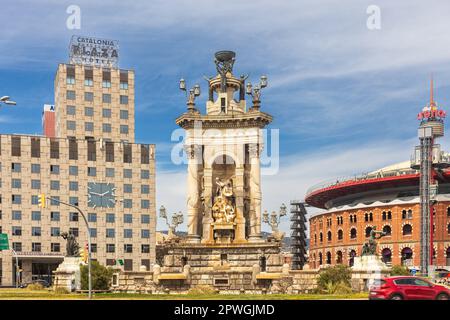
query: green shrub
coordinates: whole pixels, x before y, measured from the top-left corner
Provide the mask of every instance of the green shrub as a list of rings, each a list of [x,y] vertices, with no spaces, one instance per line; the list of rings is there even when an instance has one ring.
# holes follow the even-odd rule
[[[102,265],[97,261],[91,261],[92,290],[109,290],[111,284],[112,276],[114,272],[111,268],[108,268]],[[81,265],[81,290],[88,290],[88,265]]]
[[[352,291],[350,282],[351,278],[351,270],[348,266],[342,265],[337,265],[335,266],[326,268],[321,270],[317,282],[317,291],[322,293],[333,294],[338,294],[349,293]]]
[[[35,291],[36,290],[43,290],[45,289],[43,285],[40,283],[32,283],[27,286],[27,289]]]
[[[211,286],[205,285],[198,285],[200,286],[196,286],[190,289],[188,292],[189,295],[208,295],[217,294],[216,290]]]
[[[56,287],[54,291],[56,295],[57,294],[68,294],[70,293],[68,289],[64,287]]]
[[[396,265],[394,265],[391,269],[391,273],[390,271],[391,276],[398,276],[407,275],[411,275],[410,271],[409,270],[406,266]]]

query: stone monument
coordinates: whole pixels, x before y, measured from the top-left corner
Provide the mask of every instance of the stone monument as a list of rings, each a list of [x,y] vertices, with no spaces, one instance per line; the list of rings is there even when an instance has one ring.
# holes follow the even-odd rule
[[[200,93],[199,85],[195,85],[189,92],[194,92],[187,97],[187,110],[175,122],[186,131],[184,145],[188,160],[187,199],[187,236],[179,242],[169,241],[160,248],[161,255],[157,260],[162,264],[157,266],[159,284],[169,287],[186,288],[197,285],[214,286],[217,290],[238,292],[253,290],[259,286],[269,286],[272,280],[281,277],[283,261],[280,241],[267,241],[261,237],[261,214],[260,155],[264,146],[262,129],[272,121],[272,116],[260,110],[261,89],[267,86],[267,77],[263,76],[260,83],[253,89],[246,76],[234,77],[233,70],[236,54],[231,51],[220,51],[215,54],[216,76],[206,77],[209,97],[206,103],[206,113],[202,114],[195,105],[195,99]],[[251,108],[247,109],[245,94],[252,95]],[[183,78],[180,82],[180,89],[187,92],[186,83]]]
[[[70,233],[64,232],[61,233],[61,237],[66,240],[66,254],[63,261],[54,272],[55,278],[54,288],[66,288],[69,292],[81,289],[81,274],[80,269],[81,259],[79,253],[79,246],[74,235]]]

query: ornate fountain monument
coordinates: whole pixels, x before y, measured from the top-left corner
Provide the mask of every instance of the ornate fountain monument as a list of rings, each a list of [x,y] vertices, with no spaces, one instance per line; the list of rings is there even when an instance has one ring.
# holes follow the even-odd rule
[[[209,285],[221,290],[239,291],[246,290],[255,290],[258,286],[267,287],[273,279],[281,277],[284,261],[280,253],[281,241],[267,241],[261,237],[261,216],[260,155],[264,147],[262,129],[272,121],[272,116],[260,110],[261,90],[267,86],[267,77],[262,76],[258,85],[254,87],[246,80],[248,76],[243,75],[238,78],[233,75],[235,53],[231,51],[220,51],[215,54],[217,76],[205,77],[208,84],[208,99],[206,103],[206,114],[202,114],[195,105],[195,98],[200,95],[200,86],[196,85],[187,91],[185,79],[180,79],[180,89],[187,92],[187,111],[176,119],[176,123],[186,131],[184,145],[188,160],[187,220],[188,234],[184,240],[176,243],[172,241],[164,244],[163,257],[157,258],[163,265],[156,265],[158,284],[169,286],[187,287],[198,285]],[[251,107],[247,109],[246,94],[252,96]]]
[[[68,292],[81,289],[81,275],[80,268],[81,260],[79,252],[80,248],[75,236],[71,233],[63,232],[60,236],[66,240],[66,254],[63,261],[54,272],[55,277],[55,281],[54,288],[65,288]]]

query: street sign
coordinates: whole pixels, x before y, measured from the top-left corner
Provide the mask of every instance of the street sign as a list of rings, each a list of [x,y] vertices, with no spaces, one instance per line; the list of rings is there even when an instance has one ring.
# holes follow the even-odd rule
[[[8,235],[5,233],[0,233],[0,250],[9,250],[9,246]]]

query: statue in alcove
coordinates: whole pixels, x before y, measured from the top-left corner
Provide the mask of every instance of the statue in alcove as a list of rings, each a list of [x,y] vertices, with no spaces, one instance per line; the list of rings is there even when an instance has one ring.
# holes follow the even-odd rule
[[[214,204],[212,208],[213,218],[216,223],[233,223],[236,216],[235,211],[233,197],[233,183],[231,178],[224,181],[216,176],[216,183],[217,187],[216,192],[216,196],[214,200]]]

